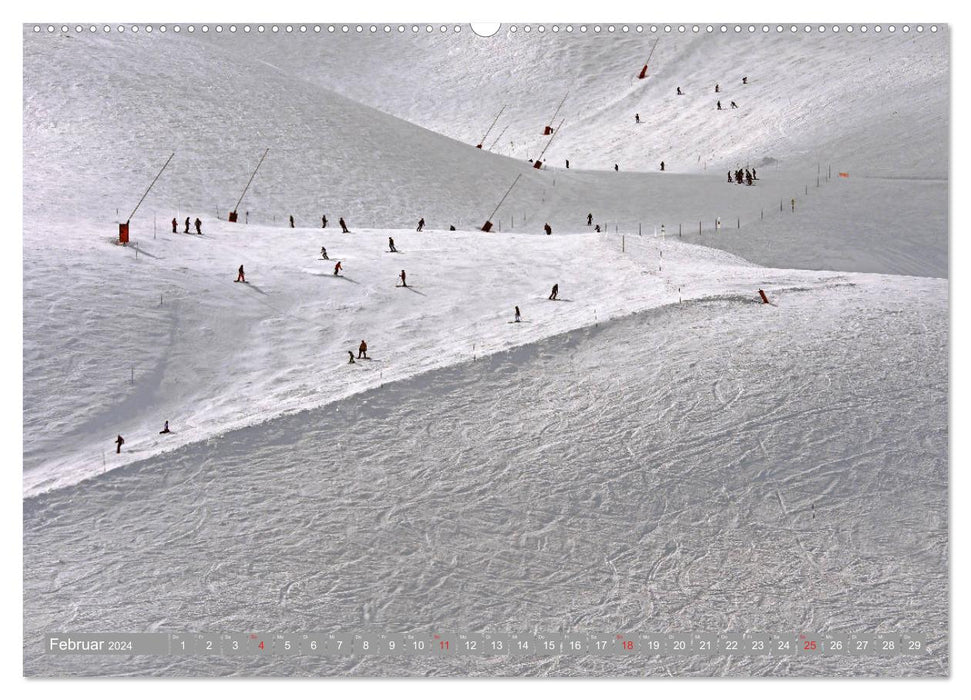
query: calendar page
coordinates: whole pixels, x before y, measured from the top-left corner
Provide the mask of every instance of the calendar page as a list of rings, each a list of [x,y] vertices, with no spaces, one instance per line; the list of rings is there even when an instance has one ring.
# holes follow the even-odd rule
[[[949,676],[949,223],[950,31],[947,23],[357,22],[84,22],[23,24],[23,675],[30,677],[814,677],[939,678]]]

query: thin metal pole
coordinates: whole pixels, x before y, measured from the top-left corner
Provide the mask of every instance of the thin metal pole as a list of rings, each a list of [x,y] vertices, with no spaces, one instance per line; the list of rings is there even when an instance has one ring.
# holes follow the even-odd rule
[[[233,210],[235,212],[237,211],[240,204],[256,174],[267,154],[269,149],[267,148],[261,158],[258,164],[254,170],[242,193]]]
[[[128,222],[132,218],[152,188],[175,154],[175,152],[173,152],[162,167],[149,186],[130,215],[127,220]]]

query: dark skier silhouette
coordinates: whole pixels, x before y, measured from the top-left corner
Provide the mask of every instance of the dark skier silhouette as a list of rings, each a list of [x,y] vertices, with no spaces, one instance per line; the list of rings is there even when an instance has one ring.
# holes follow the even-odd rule
[[[407,287],[406,280],[406,275],[405,270],[401,270],[401,272],[399,276],[401,280],[401,286],[406,287]]]
[[[115,442],[116,446],[116,454],[120,454],[121,447],[125,442],[124,438],[119,434],[117,437]]]
[[[188,216],[185,221],[185,226],[184,233],[189,233],[190,223],[190,219]]]
[[[520,310],[518,306],[515,306],[515,322],[518,322],[517,323],[521,321],[521,317]]]
[[[558,283],[553,285],[550,296],[549,297],[550,300],[556,300],[558,295]]]
[[[200,219],[196,217],[194,224],[197,234],[202,235],[201,229],[202,223]]]
[[[587,220],[587,226],[591,226],[592,224],[592,213],[588,213]]]
[[[342,268],[341,262],[339,261],[338,261],[335,266],[333,274],[336,276],[341,272]]]
[[[389,237],[388,242],[389,248],[389,252],[397,252],[394,242],[392,237]]]
[[[169,428],[169,423],[167,420],[164,422],[164,426],[163,428],[160,432],[159,434],[167,434],[171,432]]]
[[[322,218],[322,228],[326,229],[328,221],[326,215],[323,215]]]
[[[290,228],[295,228],[294,219],[293,215],[291,215],[290,214],[289,219]]]
[[[547,235],[551,235],[552,231],[551,227],[547,222],[544,226],[544,230]]]
[[[173,233],[177,233],[177,227],[178,223],[176,218],[173,218],[172,223],[172,231]]]
[[[416,231],[420,232],[422,231],[425,224],[425,222],[424,218],[420,218]]]
[[[349,233],[349,231],[345,223],[344,219],[341,217],[339,219],[339,225],[341,226],[343,234],[344,233]]]
[[[242,265],[241,264],[238,270],[238,276],[235,282],[245,282],[244,266]]]
[[[367,346],[366,341],[362,340],[359,346],[358,355],[358,359],[362,358],[367,359]]]

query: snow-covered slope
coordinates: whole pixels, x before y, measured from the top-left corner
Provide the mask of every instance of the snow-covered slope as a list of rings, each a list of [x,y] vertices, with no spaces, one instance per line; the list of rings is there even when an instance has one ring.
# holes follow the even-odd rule
[[[732,31],[698,32],[636,33],[636,27],[580,31],[561,24],[558,31],[506,27],[489,39],[467,31],[383,33],[292,34],[285,37],[214,35],[195,39],[250,56],[259,56],[310,81],[464,142],[477,144],[502,106],[506,107],[485,145],[489,146],[507,128],[492,150],[521,159],[535,158],[547,141],[541,134],[565,94],[567,99],[555,120],[566,119],[547,154],[552,165],[607,170],[617,163],[625,170],[656,171],[661,160],[674,172],[718,171],[777,160],[839,163],[841,168],[864,174],[946,177],[949,85],[947,29],[889,33],[813,31],[762,32]],[[648,79],[636,78],[656,41]],[[360,60],[344,60],[349,51]],[[715,110],[719,98],[724,111]]]
[[[131,222],[133,235],[142,236],[176,217],[226,218],[265,148],[271,149],[240,208],[252,222],[284,227],[292,214],[298,226],[316,227],[325,213],[333,223],[341,215],[354,227],[412,228],[422,216],[431,228],[479,229],[516,177],[522,177],[493,219],[499,229],[539,233],[547,220],[557,232],[583,230],[588,212],[606,229],[629,233],[656,228],[714,231],[714,222],[777,225],[779,204],[821,197],[846,184],[836,174],[849,169],[852,182],[868,173],[899,172],[899,159],[889,171],[873,162],[864,172],[854,170],[847,150],[822,154],[827,159],[803,158],[804,145],[780,141],[772,151],[731,155],[729,165],[682,175],[684,159],[667,157],[668,172],[637,173],[624,164],[620,173],[532,168],[519,154],[514,160],[484,152],[351,101],[272,64],[326,50],[339,53],[317,63],[339,76],[388,53],[394,61],[401,37],[361,37],[355,45],[338,36],[277,37],[275,52],[262,47],[270,38],[142,34],[28,36],[25,48],[24,221],[27,256],[48,245],[52,220],[83,229],[89,237],[113,236],[116,221],[126,219],[156,172],[173,150],[176,156]],[[814,232],[815,247],[805,246],[805,235],[782,225],[771,245],[719,244],[756,262],[777,265],[945,276],[946,226],[934,219],[916,227],[898,224],[925,203],[907,201],[916,195],[895,180],[883,191],[865,191],[888,204],[871,208],[861,220],[874,234],[860,237],[859,218],[833,219],[833,226]],[[934,117],[919,121],[928,131],[910,131],[906,148],[872,149],[875,159],[889,149],[895,159],[931,158],[936,165],[906,170],[937,179],[918,181],[917,193],[937,212],[946,209],[946,132],[941,129],[947,95],[931,78],[925,90],[901,89],[902,98],[931,110]],[[720,138],[724,131],[705,124],[673,120],[664,142],[687,153],[699,139]],[[827,138],[863,144],[853,126],[874,113],[874,100],[858,105],[855,119],[822,119],[817,126]],[[914,45],[894,39],[887,44],[916,52],[912,62],[932,77],[940,74],[941,39],[922,39]],[[496,50],[493,61],[505,61],[511,84],[545,70],[519,51],[515,38],[509,54]],[[452,80],[425,97],[436,106],[424,112],[447,114],[462,101],[463,81]],[[594,40],[563,36],[564,51],[590,50],[581,63],[589,69],[609,58]],[[759,166],[757,187],[727,185],[724,170],[748,162]],[[589,135],[597,149],[628,144],[605,117],[596,118],[603,133]],[[895,130],[882,116],[869,126],[869,138],[894,145]],[[696,37],[699,66],[720,65],[718,53],[706,48],[716,37]],[[786,112],[771,117],[772,130],[807,117]],[[426,61],[453,55],[433,42],[422,55]],[[768,134],[749,120],[738,124],[738,134]],[[464,64],[466,36],[452,50],[457,67]],[[403,86],[427,73],[418,65],[398,81]],[[470,128],[482,117],[471,113],[455,121]],[[841,94],[853,95],[850,77],[838,83]],[[403,103],[400,93],[388,90],[388,105]],[[360,86],[374,83],[362,66]],[[833,177],[816,189],[818,172]],[[788,250],[788,262],[780,263],[779,249]],[[347,81],[334,78],[335,87],[348,88]],[[869,36],[853,42],[872,45]],[[818,133],[801,127],[791,133]],[[479,80],[484,87],[502,82]],[[805,142],[816,148],[821,137]],[[913,254],[915,244],[927,254]],[[773,101],[789,100],[782,92]]]
[[[779,306],[765,306],[743,293],[659,308],[430,372],[314,410],[235,432],[25,501],[25,673],[275,675],[938,675],[947,674],[947,307],[942,281],[846,274],[823,285],[769,293]],[[108,618],[112,629],[139,631],[375,632],[588,631],[616,633],[706,631],[818,632],[905,631],[926,634],[931,654],[921,657],[576,657],[436,660],[395,657],[318,658],[106,657],[100,661],[42,654],[40,636],[49,630],[103,630]],[[573,309],[531,310],[526,319]]]
[[[936,654],[926,658],[823,663],[659,664],[658,672],[763,674],[947,673],[947,264],[946,37],[663,37],[648,81],[631,81],[649,37],[498,38],[282,36],[30,35],[24,55],[24,376],[25,672],[116,673],[110,663],[85,668],[38,654],[37,639],[49,630],[330,629],[336,626],[408,630],[510,628],[641,630],[660,619],[670,629],[869,631],[876,628],[927,633]],[[533,169],[519,145],[492,153],[471,147],[509,92],[508,131],[524,134],[575,84],[591,103],[564,107],[571,118],[550,153],[579,167]],[[148,657],[126,667],[133,673],[458,673],[448,664],[320,666],[278,660],[254,667],[188,660],[164,667]],[[643,674],[643,666],[560,659],[472,669],[473,674]],[[169,153],[177,154],[131,222],[132,245],[115,246],[117,230]],[[742,107],[713,127],[709,84],[717,80]],[[761,178],[753,188],[725,183],[725,168],[755,163]],[[241,223],[224,221],[265,147],[270,152],[240,208]],[[201,217],[204,236],[172,233],[169,221]],[[478,230],[516,176],[521,180],[494,217],[494,233]],[[364,338],[372,359],[348,365],[347,354]],[[676,83],[689,92],[675,117],[669,99]],[[780,593],[808,580],[812,595],[793,600]],[[645,173],[662,157],[674,172]],[[876,109],[889,94],[896,116]],[[242,263],[249,284],[232,283]],[[623,156],[621,173],[602,169]],[[394,286],[404,268],[410,288]],[[774,305],[756,303],[763,288]]]

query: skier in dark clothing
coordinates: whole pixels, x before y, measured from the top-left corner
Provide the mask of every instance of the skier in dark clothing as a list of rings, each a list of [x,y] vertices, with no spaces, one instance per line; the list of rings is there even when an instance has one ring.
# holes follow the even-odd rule
[[[677,87],[677,95],[683,95],[683,93],[680,87]]]
[[[169,423],[166,419],[163,429],[162,429],[159,434],[168,434],[171,432],[169,428]]]
[[[362,358],[367,359],[367,346],[366,341],[362,340],[359,346],[358,359]]]
[[[756,170],[754,167],[752,170],[752,176],[753,180],[757,180],[758,179],[757,177]]]
[[[619,172],[619,165],[617,164],[615,164],[614,169]]]
[[[454,231],[457,229],[453,226],[455,225],[450,225],[449,229],[450,231]]]
[[[295,228],[293,215],[290,215],[289,218],[290,228]]]
[[[640,120],[639,113],[636,113],[635,116],[635,123],[639,124],[640,122]]]
[[[177,233],[177,227],[178,223],[176,218],[173,218],[172,223],[172,229],[173,233]]]
[[[321,259],[325,260],[329,260],[327,253],[326,248],[322,246],[321,251]]]
[[[733,181],[732,174],[729,170],[728,175],[728,183],[732,183]]]
[[[336,276],[338,276],[342,269],[341,261],[337,261],[336,265],[335,266],[333,274]]]
[[[238,275],[237,280],[234,281],[237,282],[245,282],[244,266],[242,265],[241,264],[238,270]]]
[[[349,231],[347,227],[343,218],[341,218],[343,217],[339,218],[339,223],[342,229],[343,234],[344,233],[349,233]]]
[[[595,227],[595,232],[601,232],[601,229],[599,224],[598,223]]]
[[[197,217],[194,223],[194,224],[197,234],[202,235],[201,228],[202,223],[200,219]]]
[[[184,233],[189,233],[190,223],[190,219],[188,216],[185,221],[185,226]]]
[[[737,109],[738,107],[738,105],[733,101],[731,101],[730,106],[733,109]]]
[[[665,171],[665,166],[664,161],[661,161],[660,164],[660,171]]]
[[[551,235],[552,231],[551,227],[547,222],[544,226],[544,231],[545,231],[547,235]]]
[[[353,351],[349,350],[348,349],[349,357],[349,363],[354,365],[355,361]]]
[[[326,215],[322,215],[322,227],[324,230],[327,226],[328,221]]]
[[[425,224],[425,222],[424,218],[420,218],[416,231],[420,232],[422,231]]]
[[[121,447],[125,442],[124,438],[119,434],[115,442],[116,446],[116,454],[120,454]]]
[[[522,320],[521,319],[520,310],[518,306],[515,306],[515,322],[518,323]]]
[[[397,252],[394,242],[392,237],[389,237],[388,242],[389,248],[389,252],[393,252],[391,253]]]
[[[753,179],[751,175],[752,174],[747,171],[746,172],[746,184],[750,187],[753,183]]]
[[[717,110],[722,110],[722,107],[720,101],[717,101]]]
[[[550,300],[556,300],[558,295],[558,284],[554,284],[551,293],[549,297]]]
[[[719,83],[718,85],[716,82],[715,86],[715,90],[714,88],[715,93],[719,93],[720,91]]]
[[[591,226],[592,224],[592,213],[588,213],[587,220],[587,226]]]
[[[567,160],[565,160],[565,165],[566,169],[569,169],[570,167],[570,162],[567,158]]]
[[[747,84],[747,77],[743,77],[742,80],[742,84],[748,85]]]
[[[401,270],[401,272],[399,276],[401,280],[401,286],[406,287],[407,287],[406,280],[406,275],[405,270]]]

